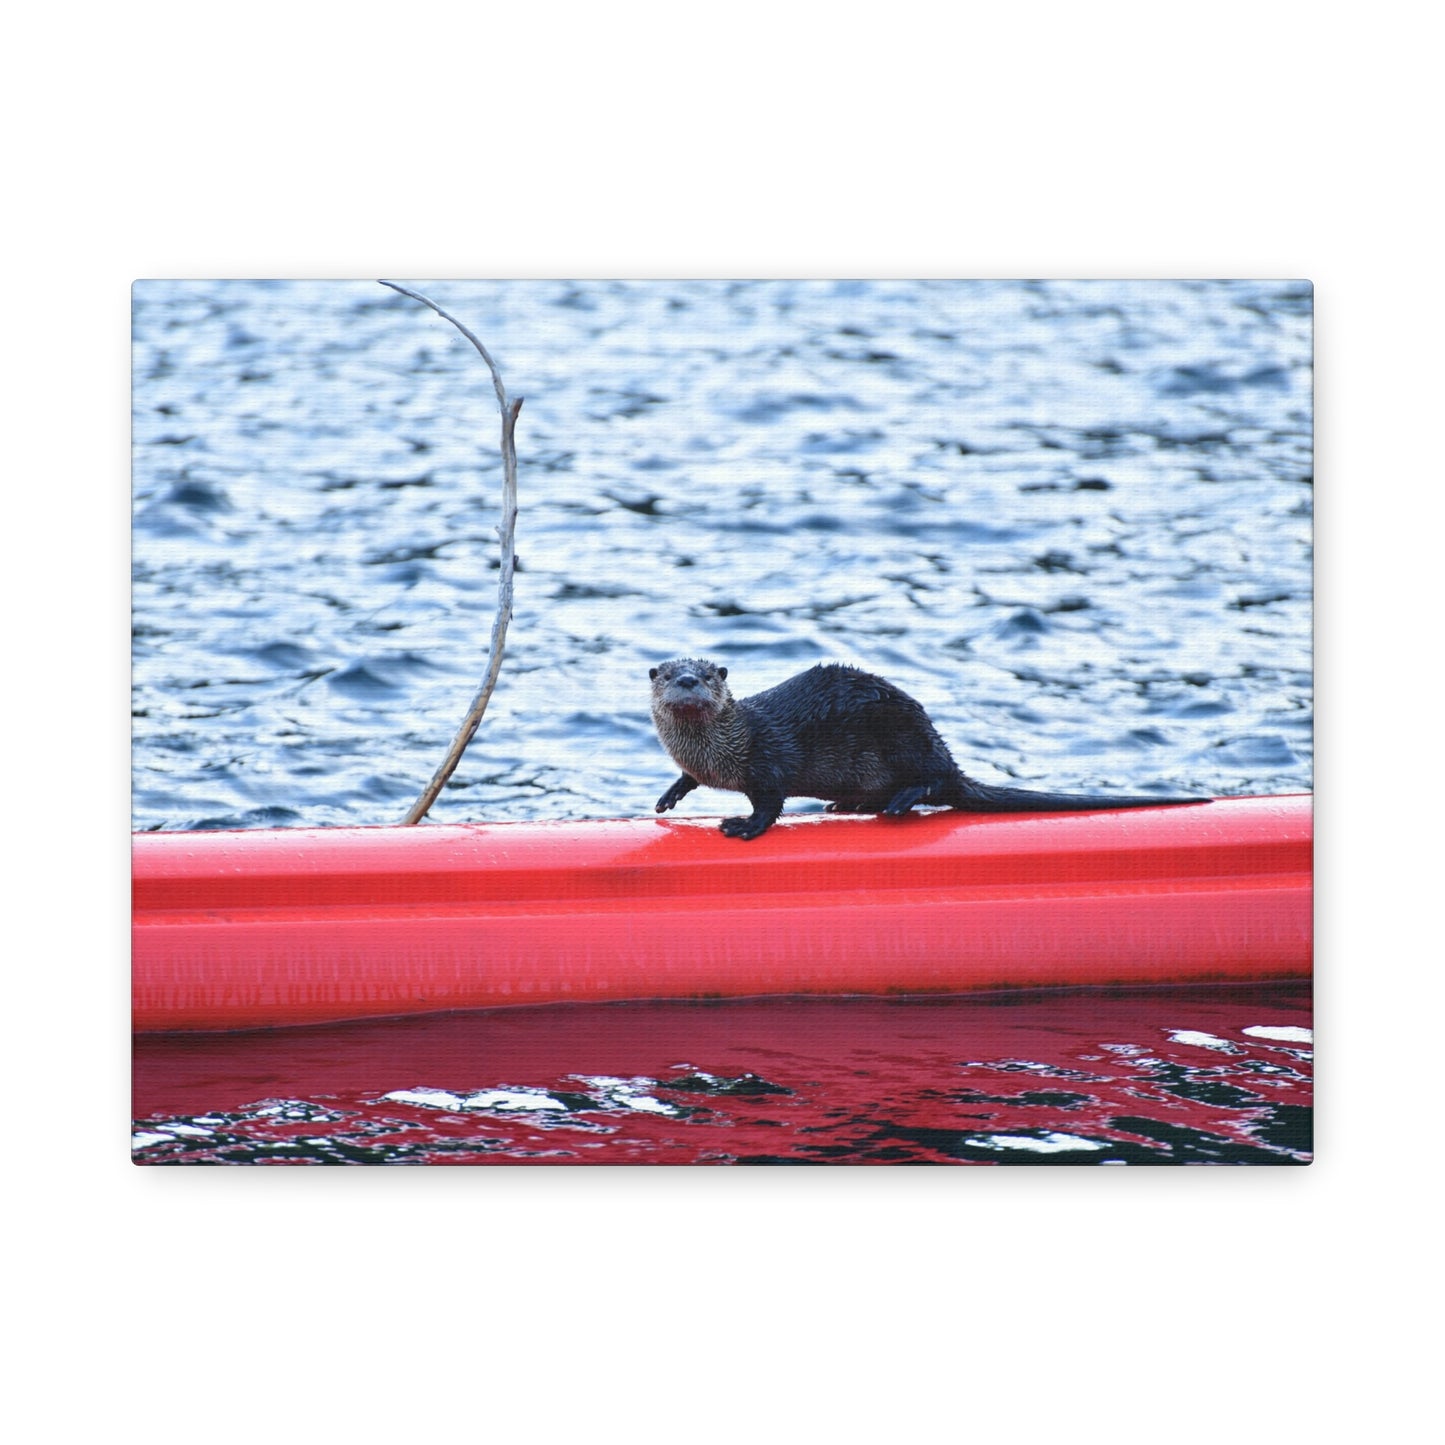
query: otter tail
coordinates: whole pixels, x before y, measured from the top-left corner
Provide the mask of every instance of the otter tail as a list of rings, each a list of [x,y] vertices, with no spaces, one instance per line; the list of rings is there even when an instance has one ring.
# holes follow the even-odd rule
[[[1046,793],[982,783],[961,775],[946,801],[948,806],[965,811],[995,813],[1054,812],[1170,806],[1209,802],[1207,798],[1138,795],[1108,796]]]

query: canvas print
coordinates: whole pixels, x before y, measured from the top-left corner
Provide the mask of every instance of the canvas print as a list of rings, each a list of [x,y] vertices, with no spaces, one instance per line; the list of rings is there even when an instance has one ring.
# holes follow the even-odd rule
[[[133,1158],[137,1164],[1305,1164],[1311,1161],[1313,288],[1300,280],[892,280],[498,281],[143,280],[133,287]]]

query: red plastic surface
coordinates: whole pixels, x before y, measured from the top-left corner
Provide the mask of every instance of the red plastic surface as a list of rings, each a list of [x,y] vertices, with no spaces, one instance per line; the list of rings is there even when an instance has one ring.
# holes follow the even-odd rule
[[[919,994],[993,989],[1306,977],[1311,970],[1312,798],[1300,797],[1222,800],[1194,806],[1089,813],[990,817],[944,812],[895,820],[811,816],[786,820],[752,843],[722,837],[711,821],[649,820],[134,835],[133,1022],[137,1032],[257,1028],[518,1004],[798,994]]]

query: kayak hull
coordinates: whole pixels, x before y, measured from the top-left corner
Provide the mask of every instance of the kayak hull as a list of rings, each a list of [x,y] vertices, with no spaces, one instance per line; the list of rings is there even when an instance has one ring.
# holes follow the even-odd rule
[[[138,834],[133,838],[133,1027],[139,1032],[265,1028],[511,1005],[810,994],[889,995],[1309,977],[1312,954],[1312,798],[1302,796],[1070,814],[986,816],[941,812],[899,819],[808,816],[785,819],[751,843],[723,837],[712,820],[663,820]]]

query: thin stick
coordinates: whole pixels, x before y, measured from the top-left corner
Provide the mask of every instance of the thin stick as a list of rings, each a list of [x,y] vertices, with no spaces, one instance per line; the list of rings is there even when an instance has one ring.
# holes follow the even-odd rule
[[[498,610],[493,624],[487,671],[480,688],[436,773],[403,820],[404,825],[416,824],[427,814],[476,732],[498,678],[512,606],[517,506],[516,460],[514,429],[523,398],[509,400],[498,368],[482,343],[466,326],[427,297],[400,284],[383,280],[382,284],[425,305],[456,327],[476,349],[489,367],[502,416],[501,445],[504,473],[502,516],[499,532],[501,547]]]

